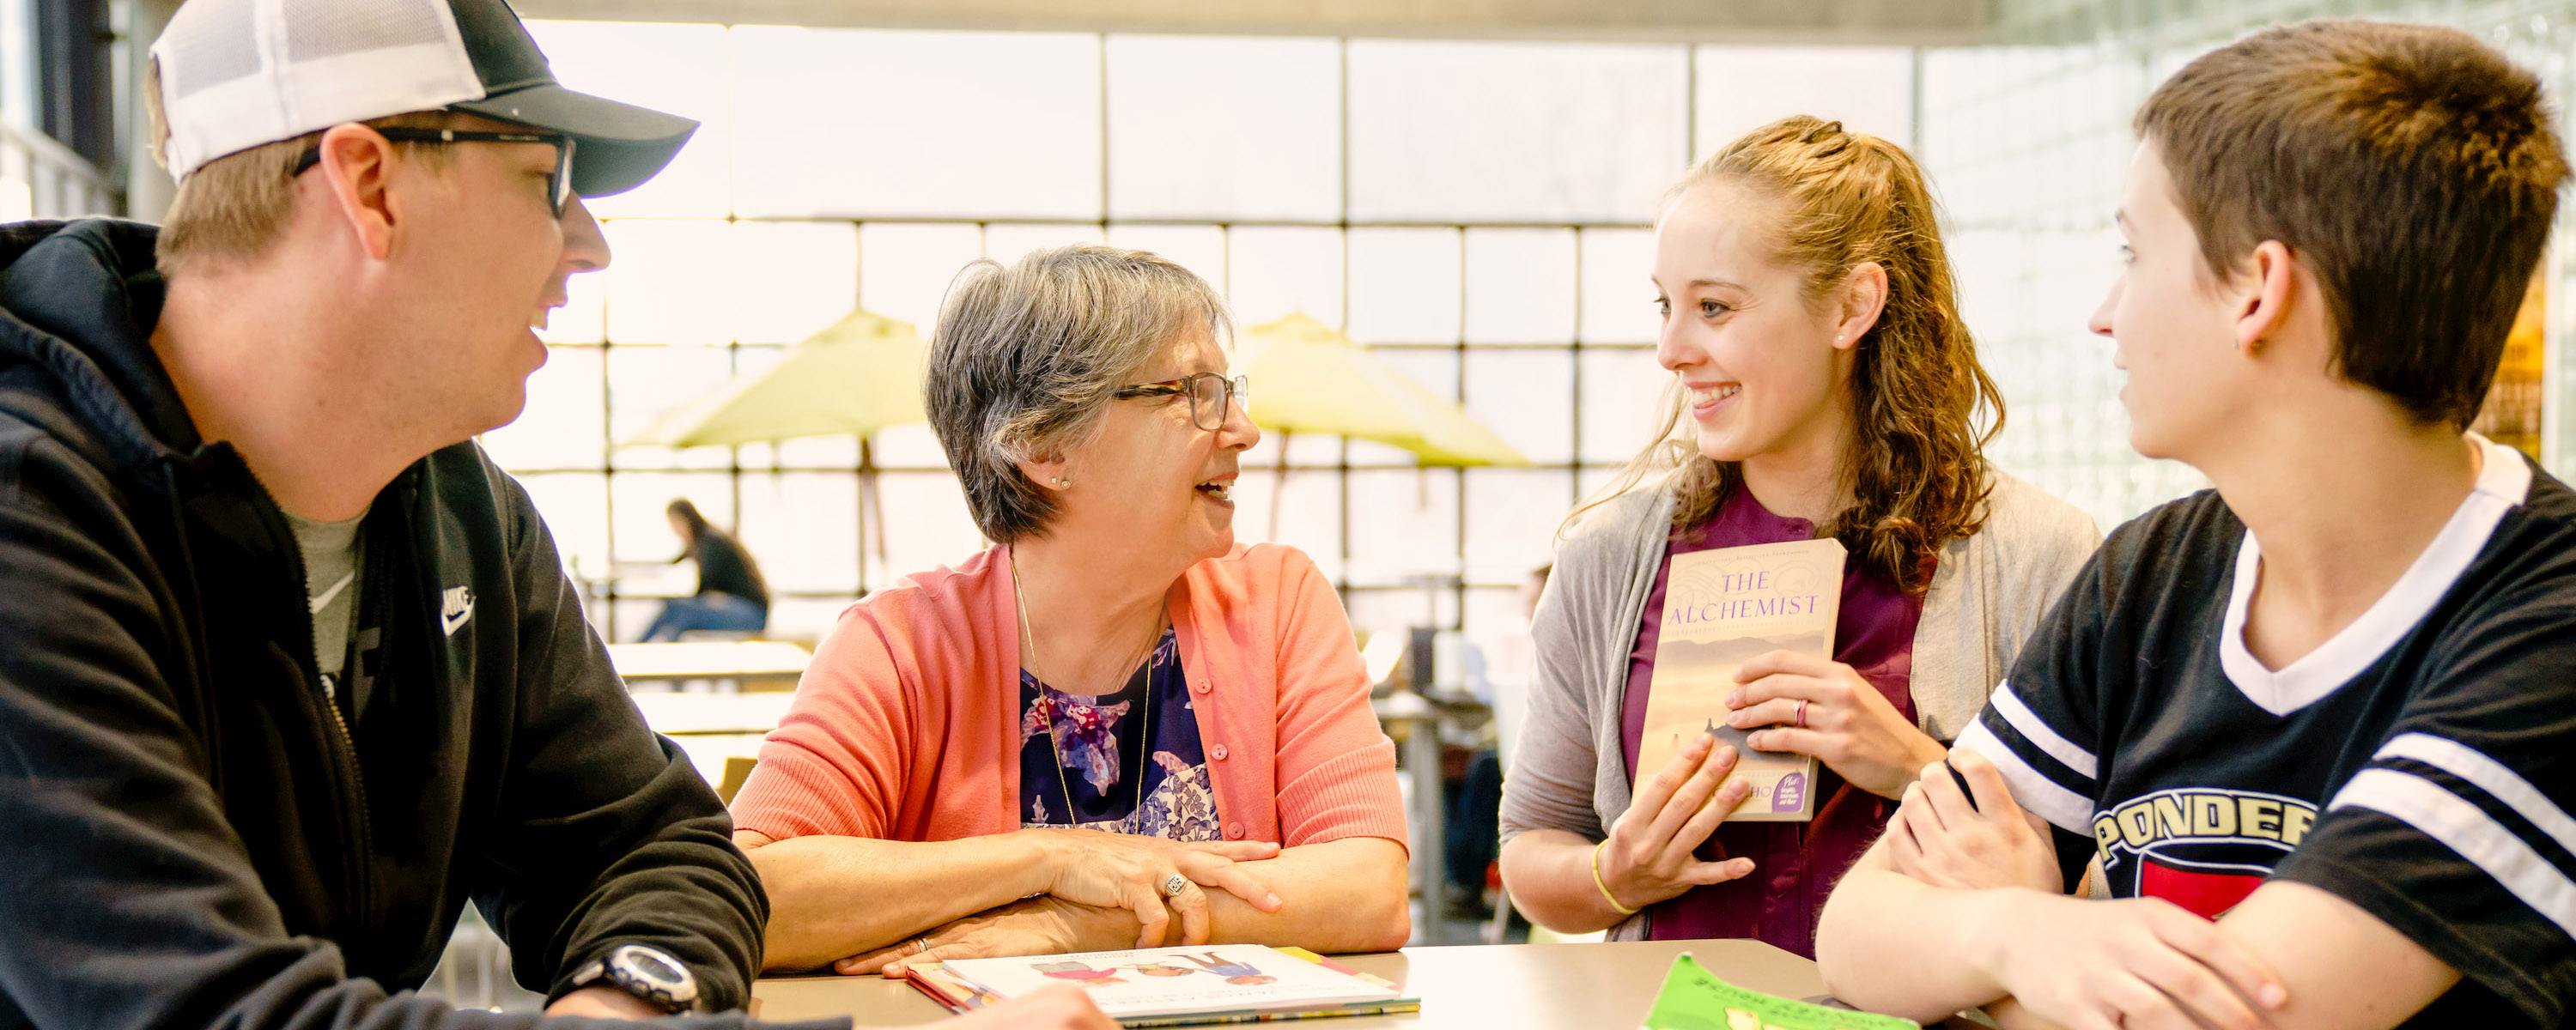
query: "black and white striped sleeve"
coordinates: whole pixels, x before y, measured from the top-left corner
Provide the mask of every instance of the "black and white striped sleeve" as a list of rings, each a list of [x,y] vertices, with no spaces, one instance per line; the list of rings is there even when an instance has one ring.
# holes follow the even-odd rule
[[[1998,686],[1976,720],[1952,746],[1978,754],[1994,765],[2011,787],[2015,802],[2055,826],[2056,849],[2070,891],[2095,850],[2090,828],[2098,797],[2100,738],[2097,699],[2102,688],[2093,656],[2101,653],[2106,614],[2098,553],[2038,628],[2015,661],[2010,678]]]
[[[2333,795],[2313,832],[2275,869],[2276,876],[2325,889],[2367,910],[2464,975],[2522,1009],[2542,1026],[2559,1026],[2576,1000],[2576,792],[2576,596],[2576,588],[2562,588],[2559,598],[2488,608],[2502,614],[2467,632],[2408,704],[2372,759]]]

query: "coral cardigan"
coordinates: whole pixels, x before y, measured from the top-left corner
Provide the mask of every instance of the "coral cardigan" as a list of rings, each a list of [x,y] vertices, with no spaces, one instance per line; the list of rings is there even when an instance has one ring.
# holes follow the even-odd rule
[[[819,834],[913,841],[950,840],[1019,829],[1019,636],[1008,549],[998,546],[959,565],[911,577],[848,608],[803,675],[792,707],[761,747],[758,764],[731,805],[737,827],[777,839]],[[1167,608],[1175,629],[1225,836],[1298,846],[1360,835],[1405,842],[1406,825],[1394,772],[1394,750],[1372,713],[1365,672],[1339,599],[1309,558],[1292,547],[1254,544],[1192,566],[1168,593]]]

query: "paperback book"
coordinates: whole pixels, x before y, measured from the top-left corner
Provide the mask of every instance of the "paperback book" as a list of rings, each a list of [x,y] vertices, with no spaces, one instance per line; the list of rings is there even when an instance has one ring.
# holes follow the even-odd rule
[[[1304,949],[1241,945],[1202,946],[987,959],[965,959],[908,966],[907,978],[920,990],[953,1012],[966,1012],[1057,983],[1078,983],[1104,1012],[1129,1028],[1212,1024],[1419,1011],[1419,1001],[1385,979],[1360,972]]]
[[[1704,733],[1736,748],[1739,757],[1731,777],[1745,780],[1751,790],[1730,821],[1806,821],[1813,817],[1818,762],[1810,755],[1752,750],[1743,731],[1728,726],[1726,697],[1739,687],[1734,674],[1748,660],[1776,649],[1832,658],[1845,552],[1835,539],[1817,539],[1676,554],[1670,558],[1666,591],[1636,767],[1638,787],[1673,760],[1690,737]]]

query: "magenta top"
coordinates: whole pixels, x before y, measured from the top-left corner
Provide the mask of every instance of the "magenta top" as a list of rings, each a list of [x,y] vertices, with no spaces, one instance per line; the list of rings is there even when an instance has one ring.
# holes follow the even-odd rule
[[[1649,939],[1754,938],[1812,959],[1816,920],[1833,885],[1880,833],[1896,804],[1847,783],[1828,768],[1819,768],[1816,816],[1811,822],[1723,823],[1697,853],[1703,861],[1748,856],[1756,864],[1752,874],[1727,883],[1697,888],[1647,908]],[[1624,760],[1634,782],[1672,554],[1811,539],[1816,529],[1810,520],[1775,516],[1739,487],[1706,523],[1689,529],[1669,544],[1645,605],[1630,662],[1621,716]],[[1887,577],[1847,560],[1837,621],[1835,659],[1854,668],[1910,721],[1916,716],[1910,695],[1911,650],[1922,607],[1920,596],[1909,596]]]

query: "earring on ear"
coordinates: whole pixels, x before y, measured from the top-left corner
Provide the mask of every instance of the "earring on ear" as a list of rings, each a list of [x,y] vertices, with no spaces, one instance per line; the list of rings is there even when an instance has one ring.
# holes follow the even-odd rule
[[[1054,484],[1060,489],[1069,489],[1072,484],[1069,478],[1059,476],[1054,479]]]

